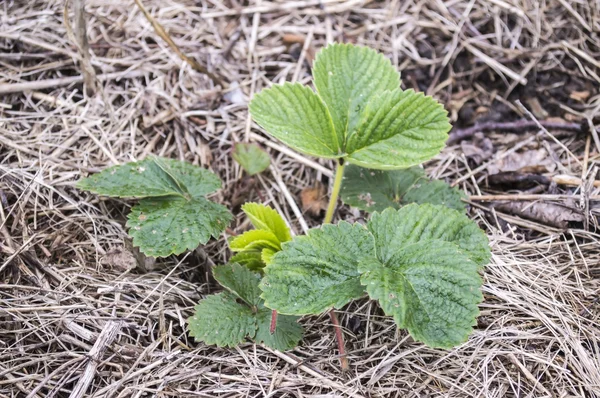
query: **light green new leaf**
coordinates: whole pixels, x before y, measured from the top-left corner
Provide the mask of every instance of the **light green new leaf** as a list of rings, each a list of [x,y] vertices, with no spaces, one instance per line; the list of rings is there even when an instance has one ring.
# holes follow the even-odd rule
[[[261,259],[263,264],[265,265],[269,265],[272,261],[273,256],[278,252],[278,251],[268,248],[266,248],[261,251]]]
[[[126,197],[139,198],[169,196],[184,196],[185,191],[181,189],[177,182],[155,162],[154,158],[147,158],[141,161],[128,163],[123,165],[110,167],[100,172],[78,181],[76,185],[79,189],[86,190],[101,195],[116,197]]]
[[[246,172],[250,175],[254,175],[260,173],[269,167],[270,161],[269,155],[256,143],[235,143],[232,155],[235,161],[239,163]]]
[[[329,112],[322,100],[309,88],[297,83],[295,84],[285,83],[281,85],[275,85],[262,91],[254,97],[249,106],[250,113],[253,119],[271,135],[293,148],[310,155],[328,158],[337,158],[344,155],[342,148],[344,141],[344,134],[336,134]]]
[[[193,316],[188,319],[188,329],[191,335],[197,341],[202,341],[208,344],[212,344],[222,347],[233,347],[243,342],[246,336],[254,336],[256,331],[256,319],[250,307],[246,305],[238,303],[234,294],[227,291],[222,293],[208,296],[195,306],[195,312]]]
[[[427,242],[436,240],[445,241],[453,243],[475,263],[482,266],[488,263],[490,256],[490,251],[487,237],[483,231],[478,228],[477,224],[460,212],[443,206],[426,204],[421,205],[409,204],[398,210],[388,209],[380,213],[374,213],[366,226],[374,237],[378,259],[385,264],[406,245],[418,242]]]
[[[430,159],[439,153],[444,146],[451,128],[444,107],[432,98],[410,90],[403,91],[399,88],[392,91],[383,92],[372,99],[367,105],[355,129],[350,130],[347,138],[346,151],[349,155],[346,158],[349,162],[363,167],[386,170],[404,168],[419,164]]]
[[[420,167],[416,166],[406,169],[388,171],[367,169],[354,165],[349,165],[345,168],[341,194],[342,200],[350,205],[369,212],[382,211],[389,207],[397,209],[408,203],[426,203],[443,205],[456,210],[464,210],[466,205],[461,199],[466,197],[463,192],[441,181],[430,181],[425,178],[425,173]]]
[[[466,341],[474,326],[479,312],[477,304],[483,299],[480,289],[482,281],[477,271],[477,265],[473,262],[451,242],[433,240],[408,244],[398,251],[384,264],[377,261],[365,261],[358,267],[362,273],[361,280],[371,298],[377,300],[386,314],[392,316],[399,327],[407,328],[412,337],[432,347],[451,348]]]
[[[299,317],[279,314],[277,317],[277,322],[274,334],[270,334],[271,313],[273,312],[269,309],[263,308],[256,314],[257,322],[257,330],[254,340],[258,343],[262,342],[266,345],[274,349],[282,351],[288,350],[297,346],[303,335],[303,328],[298,322]]]
[[[259,250],[254,250],[250,251],[242,251],[236,254],[230,258],[230,263],[237,263],[246,267],[251,270],[256,271],[260,271],[265,265],[262,258],[262,252]],[[266,248],[262,251],[267,250]]]
[[[425,178],[424,170],[417,166],[406,169],[389,171],[375,170],[363,168],[355,165],[349,165],[345,167],[341,191],[342,200],[346,203],[352,206],[369,212],[378,211],[382,211],[389,207],[396,208],[400,207],[404,195],[409,188],[417,181]]]
[[[278,251],[281,247],[278,239],[273,233],[267,230],[259,230],[257,229],[244,232],[244,233],[230,240],[229,244],[231,250],[235,252],[240,251],[250,251],[261,250],[265,248],[271,248]]]
[[[127,226],[134,245],[139,247],[144,254],[155,257],[163,257],[173,254],[179,254],[187,250],[192,250],[208,241],[211,236],[217,238],[230,222],[232,218],[226,207],[209,201],[202,197],[196,197],[190,200],[179,197],[144,198],[133,208],[128,216]]]
[[[338,136],[345,137],[349,131],[353,131],[366,104],[375,94],[388,90],[394,90],[400,86],[400,75],[396,69],[386,57],[370,48],[348,44],[332,44],[317,53],[313,69],[314,83],[318,93],[329,109]]]
[[[362,257],[375,255],[373,238],[363,225],[358,224],[352,225],[346,222],[341,222],[337,225],[324,225],[320,228],[310,230],[307,235],[295,237],[292,241],[283,245],[283,250],[274,255],[270,263],[265,269],[265,275],[260,285],[266,306],[283,314],[296,315],[317,314],[333,307],[340,308],[351,300],[362,296],[364,290],[360,284],[357,267]]]
[[[261,292],[258,286],[260,279],[260,275],[250,271],[249,269],[239,264],[233,263],[229,263],[231,264],[218,266],[213,269],[213,275],[219,284],[238,297],[246,302],[251,307],[257,307],[260,302],[260,294]]]
[[[251,222],[256,229],[269,231],[273,233],[281,243],[291,240],[291,235],[290,230],[284,220],[277,211],[268,206],[257,203],[245,203],[242,207],[242,209],[249,218]]]
[[[444,181],[434,180],[419,180],[406,193],[402,201],[405,203],[413,203],[422,204],[427,203],[435,205],[441,205],[460,211],[464,211],[466,207],[466,203],[462,199],[467,197],[464,193],[455,187],[452,187]]]

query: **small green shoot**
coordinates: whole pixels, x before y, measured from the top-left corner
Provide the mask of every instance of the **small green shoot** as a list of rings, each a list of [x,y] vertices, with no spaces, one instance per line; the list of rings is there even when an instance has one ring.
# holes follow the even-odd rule
[[[426,203],[443,205],[456,210],[462,211],[466,210],[466,204],[461,200],[467,196],[459,189],[450,186],[443,181],[426,179],[424,170],[416,165],[408,169],[385,171],[368,169],[353,165],[345,167],[341,193],[341,197],[344,203],[368,212],[382,211],[389,207],[397,209],[406,204],[415,203],[421,204]]]
[[[222,233],[231,220],[231,215],[225,207],[206,199],[206,195],[215,192],[221,185],[219,178],[208,170],[180,161],[156,157],[150,157],[143,160],[109,168],[101,172],[80,180],[76,186],[80,189],[105,196],[139,199],[139,203],[133,207],[128,216],[127,224],[134,246],[138,246],[144,254],[154,257],[164,257],[194,249],[209,240],[211,236],[216,238]]]
[[[234,144],[232,156],[237,163],[251,176],[260,173],[268,168],[270,164],[270,157],[257,143],[245,143],[239,142]]]
[[[208,344],[214,344],[220,347],[233,347],[243,342],[248,337],[258,343],[262,343],[276,350],[287,350],[295,347],[302,338],[303,330],[302,326],[298,324],[298,317],[280,315],[277,320],[277,327],[274,333],[270,333],[271,315],[272,311],[264,306],[264,302],[260,297],[259,283],[260,275],[239,264],[232,263],[227,265],[218,266],[213,269],[214,278],[227,290],[219,294],[211,295],[200,301],[195,308],[195,312],[188,320],[188,328],[190,335],[198,341],[202,341]]]

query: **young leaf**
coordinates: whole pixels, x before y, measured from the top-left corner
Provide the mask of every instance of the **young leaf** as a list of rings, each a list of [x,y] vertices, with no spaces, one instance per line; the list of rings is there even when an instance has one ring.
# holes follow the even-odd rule
[[[281,247],[278,239],[272,232],[265,230],[257,230],[245,231],[243,234],[234,238],[229,242],[230,248],[233,252],[240,251],[248,251],[261,250],[265,248],[270,248],[279,251]]]
[[[453,243],[475,263],[482,266],[488,263],[490,256],[490,252],[488,240],[484,232],[478,228],[477,224],[461,213],[443,206],[409,204],[398,210],[388,209],[380,213],[374,213],[366,226],[374,237],[376,246],[377,256],[381,262],[385,264],[404,246],[417,242],[426,242],[438,240]]]
[[[278,251],[268,248],[266,248],[261,251],[261,260],[264,265],[269,265],[272,261],[273,256],[278,252]]]
[[[438,154],[444,146],[451,126],[448,121],[447,114],[443,106],[432,98],[410,90],[405,91],[398,88],[392,91],[386,91],[376,96],[368,103],[355,128],[348,133],[346,148],[348,162],[364,167],[386,170],[404,168],[419,164]]]
[[[213,268],[213,275],[219,284],[232,293],[247,303],[251,307],[257,307],[261,301],[260,296],[261,291],[259,290],[258,285],[260,279],[260,275],[249,271],[248,269],[238,264],[232,263],[228,265],[224,265]]]
[[[208,241],[211,236],[217,238],[231,220],[231,215],[224,206],[209,201],[203,197],[196,197],[189,200],[179,197],[170,197],[150,198],[142,199],[131,211],[126,225],[130,228],[128,233],[132,236],[134,246],[139,246],[142,252],[152,257],[163,257],[173,254],[179,254],[187,250],[192,250]]]
[[[256,143],[235,143],[232,155],[235,161],[239,163],[246,172],[251,176],[260,173],[269,167],[270,161],[269,155]]]
[[[222,347],[233,347],[243,342],[246,336],[254,336],[256,331],[256,319],[250,307],[246,305],[238,303],[234,294],[226,291],[222,293],[208,296],[195,306],[195,312],[193,316],[188,319],[188,328],[190,335],[198,341],[202,341],[208,344],[212,344]]]
[[[350,205],[369,212],[382,211],[389,207],[397,209],[406,204],[411,203],[443,205],[456,210],[464,210],[466,205],[461,199],[465,197],[464,193],[456,188],[451,187],[443,181],[430,181],[425,178],[425,173],[420,167],[416,166],[407,169],[383,171],[367,169],[354,165],[348,165],[345,169],[341,193],[342,200]]]
[[[195,307],[196,311],[194,315],[188,319],[188,328],[190,335],[198,341],[203,341],[208,344],[215,344],[221,347],[226,346],[232,347],[244,341],[244,337],[249,337],[258,342],[263,342],[269,347],[280,350],[290,349],[297,345],[302,336],[303,328],[297,323],[298,317],[279,315],[276,330],[273,335],[269,334],[271,311],[265,308],[263,302],[258,296],[259,292],[258,284],[261,276],[238,264],[229,264],[213,268],[213,273],[218,282],[222,284],[227,290],[222,293],[209,296],[203,300]]]
[[[271,262],[265,269],[265,275],[260,285],[265,305],[283,314],[298,315],[317,314],[333,307],[340,308],[351,300],[362,296],[364,291],[360,283],[357,267],[362,257],[375,255],[373,238],[364,226],[357,224],[353,225],[341,221],[338,225],[324,225],[320,228],[310,230],[306,236],[299,236],[283,246],[283,250],[272,257]]]
[[[401,248],[384,264],[376,261],[365,261],[358,266],[362,273],[361,280],[371,298],[377,300],[386,314],[392,316],[399,327],[407,328],[412,337],[432,347],[451,348],[465,341],[476,323],[475,319],[479,312],[477,304],[483,299],[480,291],[481,279],[477,272],[477,265],[473,262],[451,242],[434,240],[412,243]]]
[[[275,85],[257,94],[248,106],[253,119],[271,135],[293,148],[310,155],[328,158],[338,158],[344,155],[342,148],[344,141],[344,135],[336,133],[328,110],[322,100],[309,88],[297,83],[295,84],[285,83],[281,85]]]
[[[346,203],[352,206],[369,212],[378,211],[382,211],[389,207],[396,208],[400,207],[403,197],[407,190],[414,185],[417,181],[425,178],[424,170],[417,166],[406,169],[389,171],[375,170],[363,168],[355,165],[349,165],[345,167],[341,193],[342,200]]]
[[[259,250],[253,250],[251,251],[242,251],[236,254],[230,258],[230,263],[237,263],[241,265],[246,267],[251,270],[256,271],[262,270],[265,265],[262,258],[262,251]]]
[[[345,137],[349,131],[353,131],[366,104],[375,94],[388,90],[392,90],[400,87],[400,75],[388,59],[381,54],[369,48],[347,44],[332,44],[320,51],[316,57],[313,69],[314,83],[317,91],[329,110],[338,136]]]
[[[269,231],[273,233],[281,243],[291,240],[291,234],[289,228],[282,217],[281,217],[277,211],[267,206],[256,203],[245,203],[242,207],[242,209],[249,218],[251,222],[256,229]]]
[[[184,196],[185,193],[171,176],[158,165],[153,158],[147,158],[141,161],[128,163],[123,165],[110,167],[100,172],[78,181],[76,185],[79,189],[86,190],[96,194],[115,197],[124,197],[139,198],[169,196]]]

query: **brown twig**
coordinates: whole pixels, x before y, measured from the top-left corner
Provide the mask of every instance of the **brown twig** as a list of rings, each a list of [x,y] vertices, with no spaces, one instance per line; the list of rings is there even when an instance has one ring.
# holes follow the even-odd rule
[[[85,0],[73,0],[73,8],[75,23],[75,29],[72,28],[68,17],[68,11],[70,0],[67,0],[64,7],[63,16],[65,26],[68,36],[78,49],[81,70],[83,77],[85,89],[88,96],[93,96],[97,89],[96,73],[91,63],[90,54],[90,50],[87,35],[85,12]]]
[[[272,310],[271,316],[270,329],[270,334],[274,334],[276,330],[277,320],[277,316],[278,314],[276,310]]]
[[[525,132],[538,128],[538,123],[530,120],[518,120],[511,122],[486,122],[462,129],[453,129],[447,142],[448,145],[454,144],[471,137],[475,134],[479,132],[499,131],[516,132],[516,133]],[[540,124],[547,129],[552,130],[564,130],[579,133],[583,133],[588,130],[587,126],[578,123],[574,123],[547,121],[539,121]]]
[[[146,18],[151,24],[156,32],[171,48],[180,58],[186,62],[193,68],[200,73],[204,74],[210,78],[214,83],[215,85],[219,85],[225,89],[228,85],[219,77],[211,72],[205,67],[192,58],[183,53],[160,23],[154,19],[144,6],[140,0],[134,0]]]

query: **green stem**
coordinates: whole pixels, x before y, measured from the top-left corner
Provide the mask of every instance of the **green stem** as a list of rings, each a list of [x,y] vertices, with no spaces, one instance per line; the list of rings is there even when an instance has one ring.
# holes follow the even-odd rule
[[[345,165],[343,159],[340,159],[337,165],[334,183],[332,193],[329,202],[324,221],[323,223],[326,224],[331,223],[337,206],[337,202],[342,182],[344,171]]]

